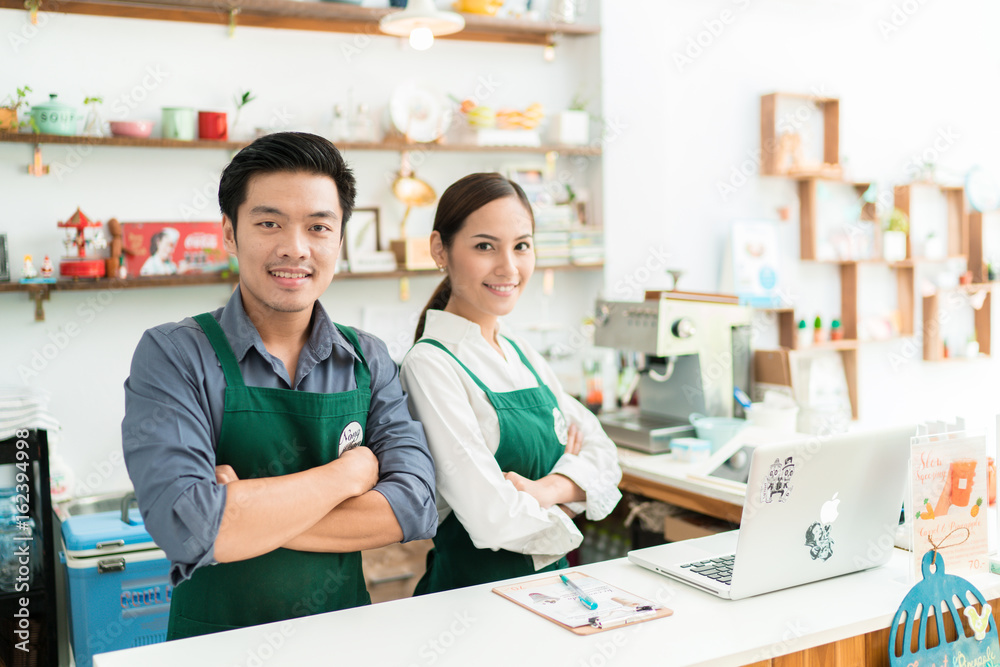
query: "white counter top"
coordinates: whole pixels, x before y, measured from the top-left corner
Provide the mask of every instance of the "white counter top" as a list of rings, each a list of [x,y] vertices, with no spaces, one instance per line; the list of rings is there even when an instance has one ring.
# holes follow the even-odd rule
[[[663,484],[673,488],[741,506],[743,505],[746,485],[721,478],[711,478],[707,475],[719,466],[745,445],[768,444],[809,438],[809,435],[783,433],[748,425],[734,439],[724,445],[707,460],[696,463],[683,463],[675,460],[670,453],[651,455],[619,446],[618,453],[619,462],[624,472],[646,480]]]
[[[195,665],[298,666],[331,662],[401,667],[432,665],[544,665],[591,666],[612,664],[703,665],[741,665],[802,650],[887,627],[910,586],[906,552],[896,550],[890,563],[880,568],[735,602],[722,600],[643,569],[621,559],[574,568],[640,596],[653,599],[675,610],[672,617],[580,637],[491,592],[492,584],[183,640],[94,656],[94,667],[171,667]],[[1000,575],[985,574],[967,577],[989,599],[1000,596]]]

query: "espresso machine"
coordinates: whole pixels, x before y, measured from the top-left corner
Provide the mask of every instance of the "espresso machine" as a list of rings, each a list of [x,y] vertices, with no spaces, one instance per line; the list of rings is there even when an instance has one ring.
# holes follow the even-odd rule
[[[670,452],[670,443],[674,438],[695,436],[695,431],[689,420],[690,415],[744,417],[742,406],[734,398],[735,386],[749,393],[751,376],[751,309],[726,296],[675,292],[650,292],[644,302],[596,301],[595,345],[618,350],[624,357],[633,359],[637,370],[637,382],[631,389],[638,392],[638,409],[631,407],[601,414],[599,418],[608,436],[620,445],[648,453]]]

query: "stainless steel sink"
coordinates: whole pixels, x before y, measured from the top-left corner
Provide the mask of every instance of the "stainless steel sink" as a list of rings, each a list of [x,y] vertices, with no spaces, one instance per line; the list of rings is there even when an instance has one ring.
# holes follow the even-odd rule
[[[61,504],[56,507],[56,512],[63,521],[70,517],[113,511],[121,512],[123,501],[127,498],[134,502],[134,495],[132,491],[93,495],[75,499]]]

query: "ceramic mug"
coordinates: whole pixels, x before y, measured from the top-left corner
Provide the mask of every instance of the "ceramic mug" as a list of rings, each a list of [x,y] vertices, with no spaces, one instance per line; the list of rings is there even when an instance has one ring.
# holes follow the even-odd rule
[[[189,141],[194,140],[198,135],[198,122],[195,110],[191,108],[162,108],[162,138]]]
[[[228,127],[227,114],[223,112],[199,111],[198,117],[199,138],[210,140],[222,140],[224,141],[228,139]]]

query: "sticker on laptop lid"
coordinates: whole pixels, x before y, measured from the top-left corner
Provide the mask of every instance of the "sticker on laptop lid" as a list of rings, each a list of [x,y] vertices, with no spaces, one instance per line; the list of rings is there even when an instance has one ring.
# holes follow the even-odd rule
[[[762,502],[769,503],[776,498],[780,502],[786,502],[790,495],[793,488],[791,481],[795,468],[794,458],[790,456],[783,461],[778,457],[771,465],[766,478],[762,481],[760,496]]]
[[[834,494],[831,500],[824,502],[820,509],[820,520],[810,525],[807,529],[805,535],[805,546],[809,547],[809,553],[813,560],[828,560],[833,554],[834,541],[832,537],[832,525],[839,515],[839,492]]]

